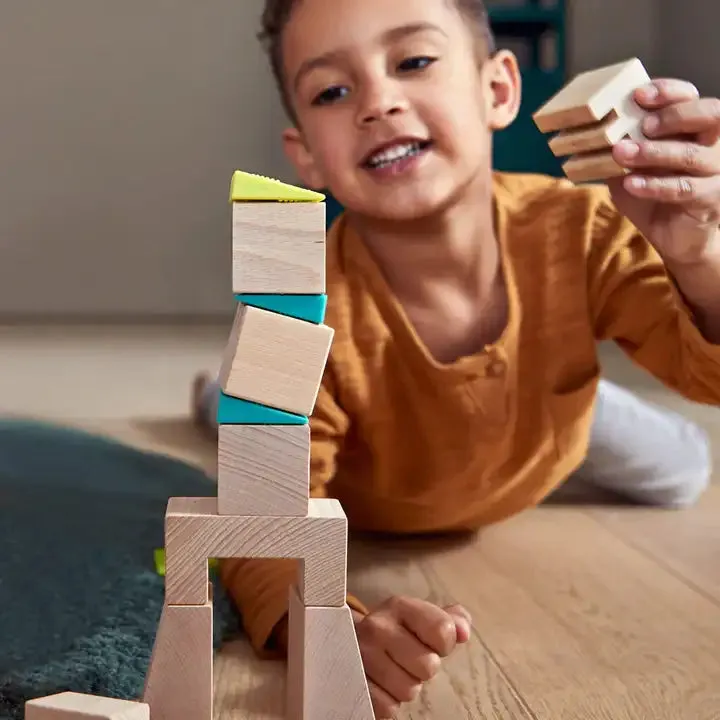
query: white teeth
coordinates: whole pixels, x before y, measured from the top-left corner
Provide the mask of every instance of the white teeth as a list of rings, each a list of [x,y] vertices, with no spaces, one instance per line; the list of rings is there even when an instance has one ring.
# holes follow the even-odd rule
[[[422,150],[419,142],[413,142],[393,146],[373,155],[368,161],[369,166],[375,168],[381,168],[406,157],[416,155]]]

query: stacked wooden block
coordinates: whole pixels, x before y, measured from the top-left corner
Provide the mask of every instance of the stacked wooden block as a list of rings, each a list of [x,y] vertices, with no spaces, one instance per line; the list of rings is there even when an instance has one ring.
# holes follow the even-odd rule
[[[165,599],[141,702],[123,701],[75,693],[65,693],[27,702],[27,720],[196,720],[213,720],[213,605],[208,561],[212,558],[288,558],[298,560],[298,577],[288,592],[288,662],[286,716],[289,720],[374,720],[372,706],[350,610],[346,603],[347,520],[338,500],[309,498],[310,436],[308,416],[312,414],[333,337],[333,330],[325,324],[325,196],[274,180],[238,171],[230,183],[233,218],[233,292],[238,307],[219,373],[222,389],[218,410],[218,497],[170,498],[165,515]]]
[[[647,113],[633,99],[634,90],[650,82],[650,77],[638,58],[579,74],[533,115],[537,127],[544,133],[556,133],[548,143],[555,157],[570,157],[562,166],[566,176],[574,182],[600,181],[626,174],[627,170],[612,158],[612,146],[625,137],[639,140],[643,139],[642,122]]]
[[[25,720],[150,720],[150,713],[148,705],[144,703],[82,693],[70,692],[63,692],[27,701],[25,708]]]
[[[212,720],[212,602],[208,572],[208,558],[297,558],[299,574],[288,595],[289,627],[287,717],[296,720],[373,720],[372,707],[346,595],[347,551],[347,520],[337,500],[309,498],[310,436],[308,416],[312,413],[333,337],[332,329],[323,324],[325,312],[325,196],[270,179],[237,171],[231,182],[233,242],[233,290],[237,310],[219,374],[222,391],[218,408],[218,493],[216,498],[172,498],[166,513],[166,598],[144,696],[154,720]]]

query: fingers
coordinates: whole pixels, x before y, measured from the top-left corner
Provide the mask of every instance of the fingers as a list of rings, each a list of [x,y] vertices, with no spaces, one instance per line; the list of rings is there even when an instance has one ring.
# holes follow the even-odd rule
[[[720,201],[720,175],[708,178],[699,178],[691,176],[675,176],[659,177],[635,175],[631,175],[623,179],[623,187],[634,196],[663,203],[696,204],[700,207],[714,208]],[[708,210],[706,219],[698,217],[699,222],[717,222],[716,213]]]
[[[447,657],[453,650],[457,641],[455,624],[452,617],[440,607],[418,599],[398,597],[392,599],[390,610],[400,623],[418,638],[423,644],[442,657]]]
[[[651,113],[644,119],[642,128],[644,133],[650,138],[668,137],[673,136],[715,133],[716,138],[720,122],[720,98],[699,98],[670,105]]]
[[[648,109],[660,108],[670,104],[697,99],[699,96],[699,92],[695,85],[687,81],[673,78],[659,78],[635,91],[635,100],[642,106]]]
[[[374,682],[368,679],[368,687],[370,694],[374,712],[375,720],[394,720],[399,709],[399,704],[384,690]]]
[[[454,604],[444,609],[425,601],[404,597],[394,597],[356,623],[356,632],[377,720],[391,720],[402,704],[414,701],[420,693],[424,682],[431,680],[439,671],[443,657],[449,656],[458,642],[466,642],[470,635],[471,617],[463,607]]]
[[[452,605],[445,608],[446,612],[451,615],[455,621],[456,629],[456,643],[466,643],[470,637],[472,625],[472,619],[470,614],[465,608],[460,605]]]
[[[613,150],[614,157],[624,166],[635,171],[660,169],[665,173],[681,173],[699,176],[711,176],[720,173],[720,151],[716,148],[704,147],[696,143],[671,140],[648,141],[639,143],[628,140],[623,140],[617,144]]]
[[[363,664],[367,677],[380,688],[397,704],[412,702],[419,695],[422,685],[421,681],[412,676],[389,656],[382,647],[371,646],[363,649]]]
[[[431,650],[406,629],[398,626],[394,630],[387,644],[387,654],[411,676],[418,681],[426,682],[432,679],[439,672],[441,665],[441,659],[439,655]]]

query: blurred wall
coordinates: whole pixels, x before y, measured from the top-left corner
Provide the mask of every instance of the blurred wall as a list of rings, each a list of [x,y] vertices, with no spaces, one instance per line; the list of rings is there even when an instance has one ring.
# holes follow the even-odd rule
[[[153,316],[224,315],[230,311],[230,212],[226,201],[230,174],[236,167],[294,181],[277,138],[285,122],[263,52],[255,38],[262,0],[125,0],[119,4],[100,0],[4,0],[0,5],[0,264],[0,314],[52,316],[125,315]],[[569,71],[576,72],[638,54],[652,72],[683,74],[710,92],[720,92],[718,46],[713,29],[720,18],[720,3],[699,0],[569,0]]]

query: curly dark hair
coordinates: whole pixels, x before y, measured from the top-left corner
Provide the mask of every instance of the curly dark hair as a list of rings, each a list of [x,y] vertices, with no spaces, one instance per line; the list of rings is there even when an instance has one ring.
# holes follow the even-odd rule
[[[282,46],[282,34],[295,6],[301,0],[266,0],[262,15],[261,28],[258,37],[269,56],[272,71],[279,90],[284,109],[293,122],[297,121],[284,80]],[[495,51],[495,42],[490,25],[484,0],[451,0],[471,24],[478,38],[482,59]]]

